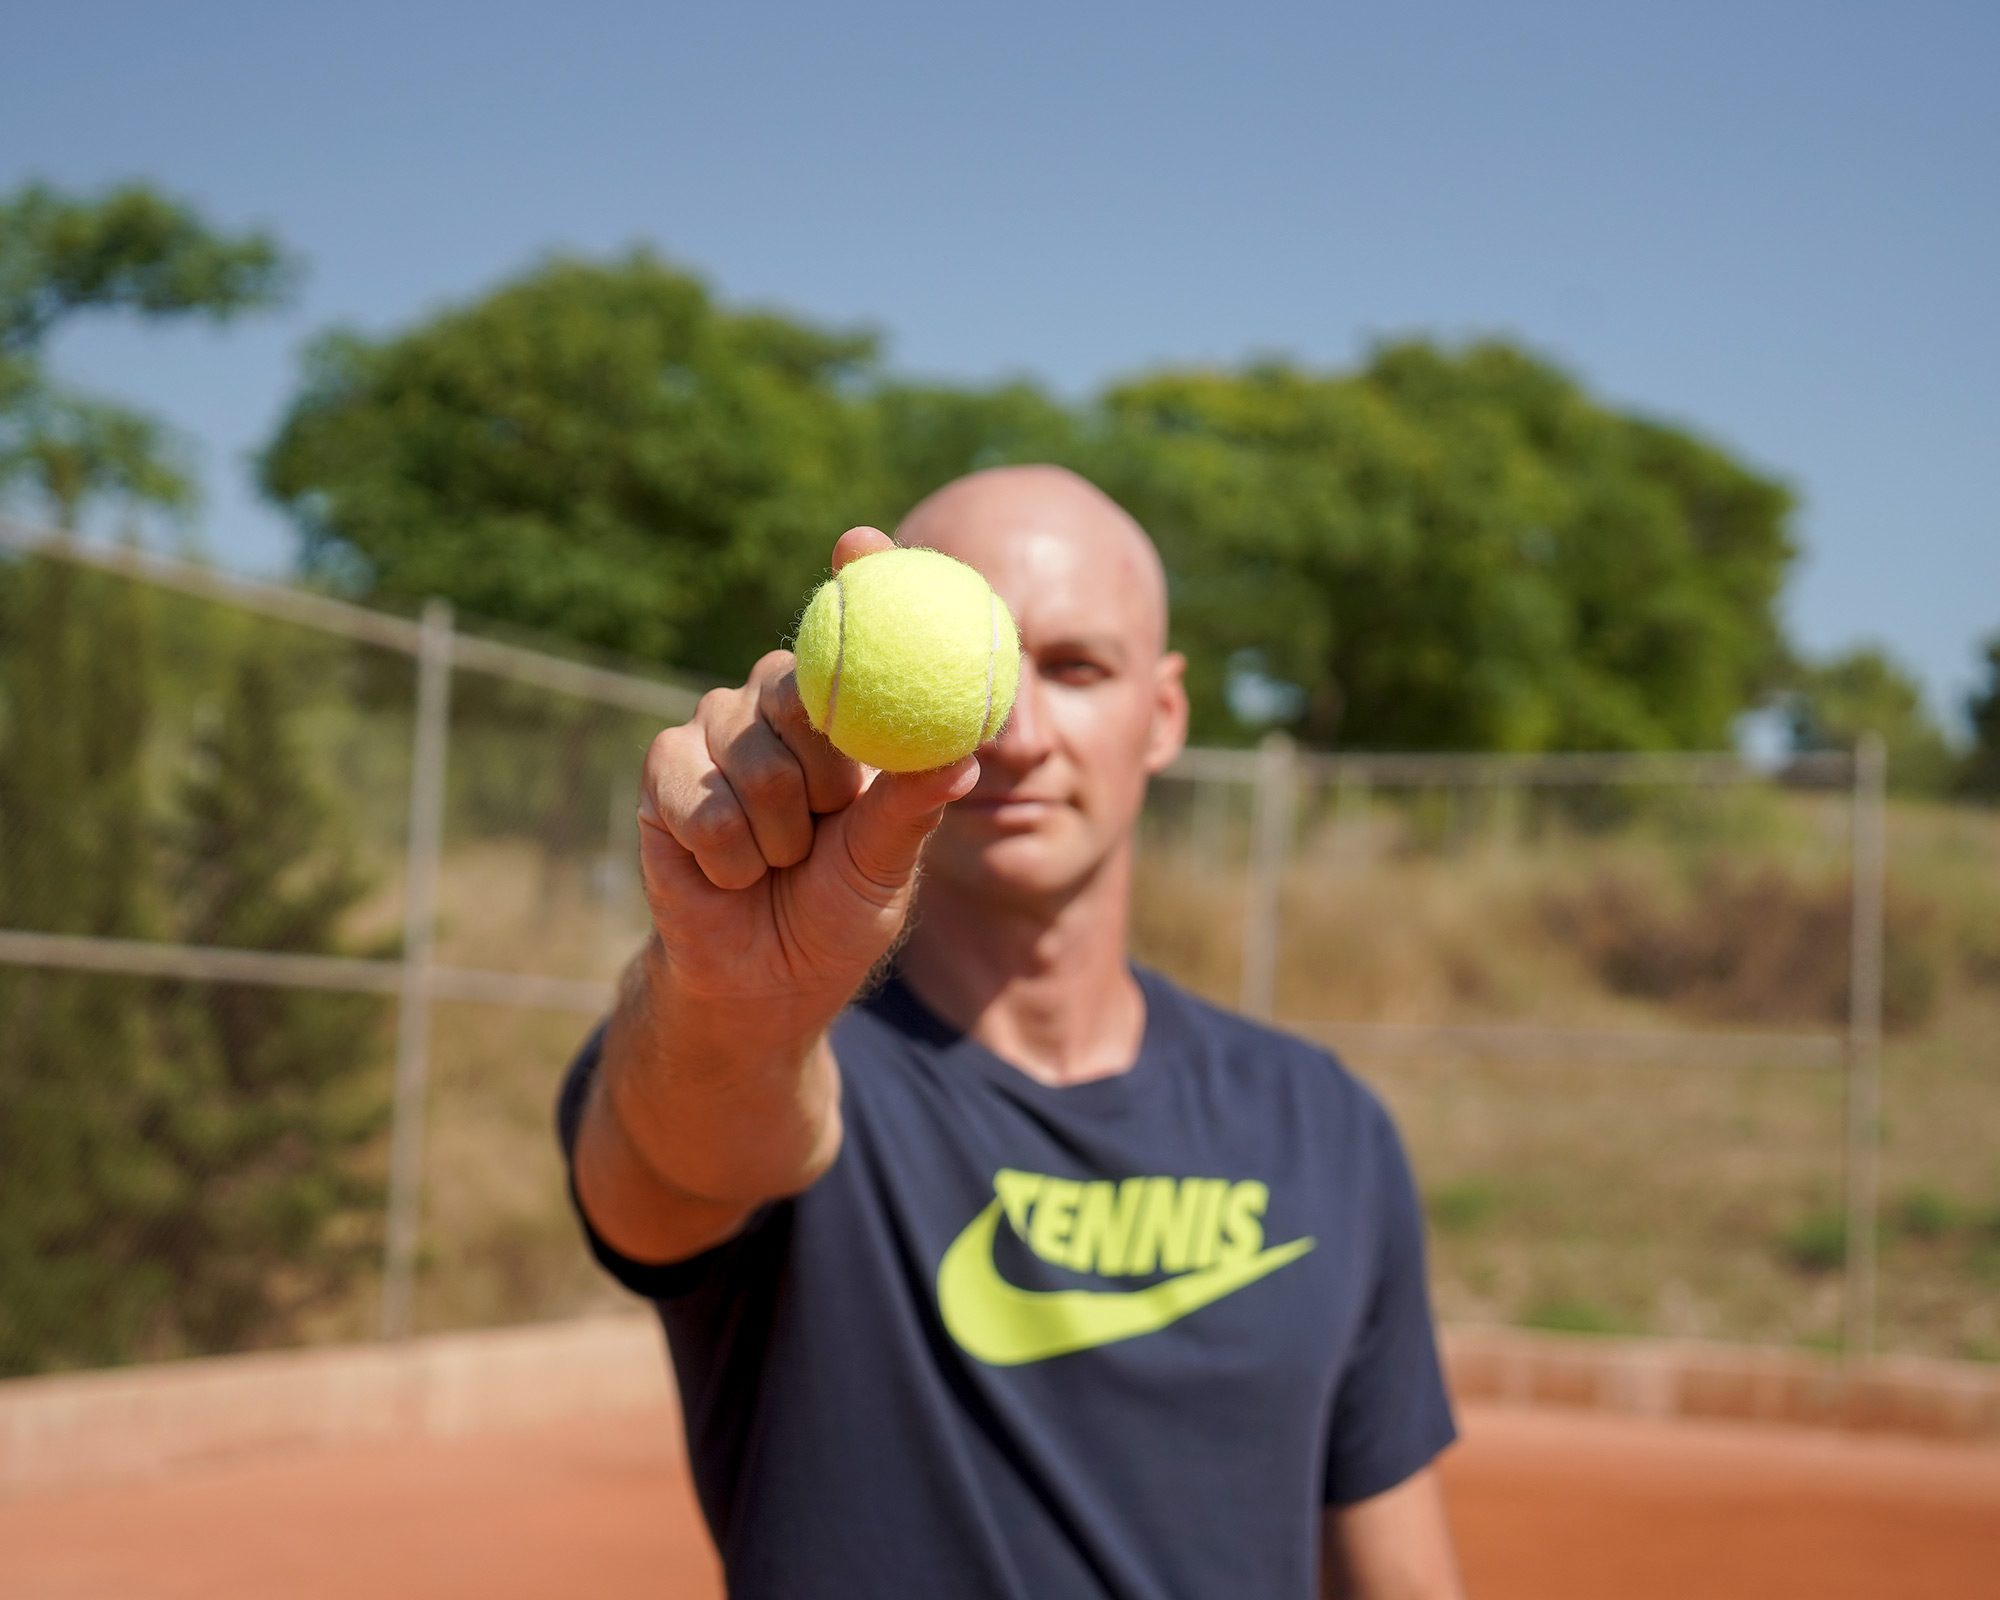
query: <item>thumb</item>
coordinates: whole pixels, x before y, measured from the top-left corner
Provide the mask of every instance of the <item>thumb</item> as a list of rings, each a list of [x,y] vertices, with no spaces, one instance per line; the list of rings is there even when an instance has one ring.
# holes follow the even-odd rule
[[[979,778],[977,758],[968,756],[948,767],[920,773],[877,773],[868,787],[845,812],[842,840],[849,865],[862,881],[875,892],[892,894],[905,888],[913,875],[925,841],[941,820],[943,806],[968,794]]]

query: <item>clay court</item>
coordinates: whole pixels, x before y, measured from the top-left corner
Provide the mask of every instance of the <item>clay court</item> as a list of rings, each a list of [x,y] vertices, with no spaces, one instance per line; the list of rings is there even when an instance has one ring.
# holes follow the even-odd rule
[[[0,1593],[12,1600],[343,1600],[384,1596],[495,1600],[586,1593],[596,1600],[709,1600],[722,1594],[717,1567],[695,1509],[671,1412],[663,1408],[460,1439],[319,1447],[198,1468],[130,1487],[43,1492],[0,1501]],[[1460,1547],[1474,1600],[1621,1600],[1964,1597],[1995,1593],[2000,1564],[2000,1448],[1740,1423],[1645,1420],[1544,1408],[1477,1404],[1462,1408],[1465,1440],[1446,1460]]]

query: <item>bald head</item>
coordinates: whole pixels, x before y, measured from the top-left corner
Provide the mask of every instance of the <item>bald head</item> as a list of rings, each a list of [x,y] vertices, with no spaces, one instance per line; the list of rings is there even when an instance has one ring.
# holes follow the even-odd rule
[[[1054,587],[1090,595],[1103,624],[1123,636],[1136,655],[1155,659],[1166,649],[1167,595],[1163,566],[1153,543],[1136,521],[1097,487],[1070,470],[1045,464],[995,468],[970,474],[940,488],[912,509],[896,530],[897,543],[937,549],[980,569],[1008,600],[1019,618],[1034,594]]]

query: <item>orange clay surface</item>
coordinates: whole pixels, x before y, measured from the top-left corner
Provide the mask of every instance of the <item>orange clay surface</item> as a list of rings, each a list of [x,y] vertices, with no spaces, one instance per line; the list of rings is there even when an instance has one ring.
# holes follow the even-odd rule
[[[412,1596],[440,1600],[587,1595],[593,1600],[713,1600],[722,1590],[666,1413],[599,1419],[461,1441],[356,1446],[214,1464],[158,1482],[0,1500],[0,1595],[10,1600],[273,1600]],[[1473,1600],[1645,1600],[1701,1596],[1706,1600],[2000,1595],[2000,1448],[1474,1405],[1462,1410],[1466,1438],[1445,1460],[1454,1520]]]

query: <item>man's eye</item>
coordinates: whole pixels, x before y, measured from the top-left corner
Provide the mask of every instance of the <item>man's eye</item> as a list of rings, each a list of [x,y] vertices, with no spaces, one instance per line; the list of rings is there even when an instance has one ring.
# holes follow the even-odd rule
[[[1108,670],[1100,664],[1084,658],[1062,658],[1043,663],[1041,669],[1043,677],[1071,686],[1090,686],[1109,676]]]

